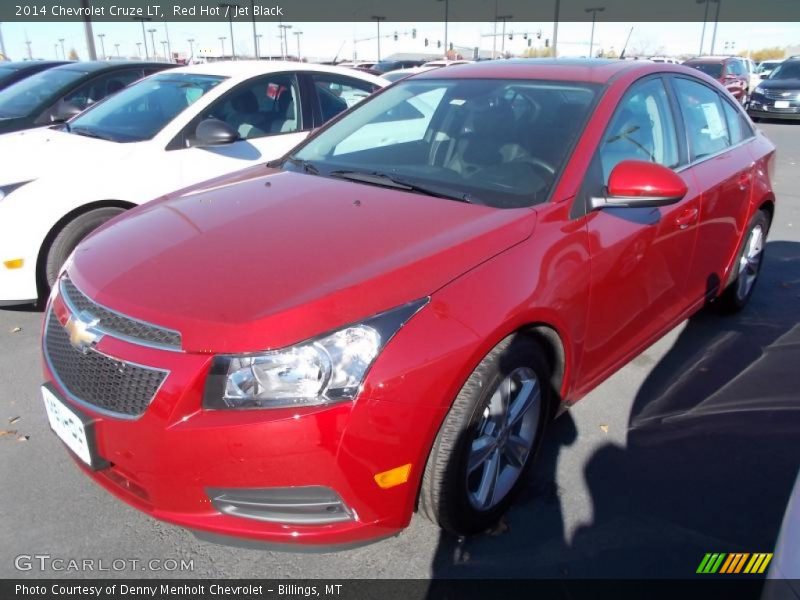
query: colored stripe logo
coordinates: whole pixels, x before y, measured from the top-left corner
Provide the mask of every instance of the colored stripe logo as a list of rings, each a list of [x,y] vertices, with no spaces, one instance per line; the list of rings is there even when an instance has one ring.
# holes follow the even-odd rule
[[[706,553],[698,567],[695,573],[702,574],[763,574],[773,557],[773,553]]]

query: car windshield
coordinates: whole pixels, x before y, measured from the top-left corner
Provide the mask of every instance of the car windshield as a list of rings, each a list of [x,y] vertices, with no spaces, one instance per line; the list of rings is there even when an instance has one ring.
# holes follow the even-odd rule
[[[391,82],[394,82],[407,77],[415,73],[408,71],[404,71],[395,71],[384,73],[381,77]]]
[[[774,68],[769,77],[770,80],[800,79],[800,61],[793,61],[791,62],[784,62]]]
[[[0,67],[0,84],[1,84],[12,76],[17,72],[17,69],[12,68],[8,67]]]
[[[687,66],[694,68],[714,78],[720,78],[722,71],[722,64],[718,63],[689,63]]]
[[[85,73],[79,70],[54,68],[46,70],[31,76],[0,92],[0,118],[20,117],[29,115],[46,101],[54,100],[62,89],[83,77]]]
[[[357,108],[312,139],[284,163],[284,168],[330,177],[339,177],[370,185],[376,185],[501,208],[513,208],[529,206],[546,200],[592,108],[598,87],[592,84],[525,80],[472,79],[414,80],[403,80]]]
[[[219,76],[179,73],[164,73],[152,76],[132,85],[88,110],[69,122],[68,130],[75,133],[119,142],[134,142],[150,139],[179,114],[226,78]]]

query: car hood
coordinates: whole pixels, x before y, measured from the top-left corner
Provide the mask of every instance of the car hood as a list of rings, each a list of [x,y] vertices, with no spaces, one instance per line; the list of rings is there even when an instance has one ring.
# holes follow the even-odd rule
[[[77,248],[67,272],[74,283],[96,302],[136,318],[182,332],[184,349],[193,352],[242,352],[286,346],[428,295],[475,266],[527,238],[533,231],[536,215],[532,209],[495,209],[395,190],[308,175],[268,170],[261,166],[142,205],[97,230]]]
[[[42,176],[84,171],[95,166],[100,162],[121,159],[129,153],[131,145],[111,142],[68,133],[48,128],[38,128],[0,135],[0,154],[3,158],[0,162],[0,185],[38,179]]]
[[[764,89],[779,90],[800,90],[800,79],[777,79],[773,80],[767,79],[765,80],[761,80],[758,86]]]

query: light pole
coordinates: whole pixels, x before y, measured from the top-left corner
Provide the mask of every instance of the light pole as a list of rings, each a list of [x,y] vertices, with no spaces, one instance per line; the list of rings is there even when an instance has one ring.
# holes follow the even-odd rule
[[[256,55],[256,60],[260,60],[261,57],[260,52],[261,52],[260,45],[260,41],[263,36],[263,34],[258,34],[254,37],[256,37],[255,43]]]
[[[593,43],[595,24],[596,20],[596,16],[598,12],[603,12],[606,8],[601,6],[601,7],[586,8],[585,11],[587,13],[592,13],[592,26],[591,30],[590,43],[589,58],[593,58]]]
[[[189,43],[190,47],[189,60],[193,62],[194,51],[193,53],[193,48],[194,38],[190,38],[186,40]]]
[[[448,41],[448,30],[449,4],[449,0],[436,0],[439,1],[443,1],[445,5],[444,24],[444,35],[445,57],[449,56],[448,55],[448,48],[449,50]]]
[[[560,0],[555,0],[555,7],[554,22],[553,33],[552,48],[553,58],[557,58],[558,31],[558,27],[560,14]]]
[[[501,43],[501,55],[505,56],[504,49],[505,43],[505,39],[506,25],[507,21],[513,19],[513,15],[501,15],[497,16],[497,20],[502,21],[503,23],[501,37],[502,42]]]
[[[59,40],[61,47],[62,55],[62,59],[66,60],[65,48],[64,44],[65,40],[65,38],[59,38]]]
[[[58,44],[59,43],[55,43],[54,46],[54,52],[56,59],[59,59]],[[5,57],[5,54],[2,55]]]
[[[161,42],[162,46],[162,51],[164,52],[165,58],[166,58],[168,50],[168,44],[166,40],[162,40]]]
[[[292,25],[279,24],[281,39],[281,47],[282,59],[286,60],[288,49],[287,30],[292,28]]]
[[[151,19],[147,17],[134,17],[133,20],[141,23],[142,32],[144,44],[145,55],[145,59],[149,61],[149,55],[147,43],[146,32],[144,23]],[[155,55],[155,48],[152,49]]]
[[[117,57],[120,58],[120,52],[119,47],[120,49],[120,45],[119,43],[115,43],[114,45],[116,50]]]
[[[2,33],[2,29],[0,26],[0,54],[2,54],[3,58],[3,60],[8,60],[8,58],[6,54],[6,51],[3,37]]]
[[[28,39],[26,39],[25,43],[27,47],[27,51],[28,59],[32,61],[32,52],[31,48],[32,42]]]
[[[142,42],[136,42],[137,50],[137,56],[141,59],[142,56],[141,51]]]
[[[91,16],[89,16],[90,12],[90,7],[89,0],[80,0],[81,9],[84,14],[83,18],[84,24],[84,32],[89,59],[93,61],[97,59],[95,48],[94,35],[93,36]]]
[[[301,31],[295,31],[294,34],[296,36],[297,46],[297,54],[298,62],[301,62],[300,38],[300,36],[304,33]]]
[[[226,7],[228,15],[230,32],[231,46],[232,59],[235,60],[236,59],[234,38],[233,25],[233,17],[236,8],[240,8],[238,4],[225,2],[218,3],[220,7]]]
[[[151,40],[151,48],[152,46],[154,60],[157,59],[157,49],[154,37],[154,33],[157,31],[155,28],[151,28],[147,30],[150,34]]]
[[[371,19],[376,21],[377,29],[377,59],[379,63],[381,59],[380,42],[380,22],[386,20],[386,16],[378,16],[376,15],[371,17]]]
[[[101,33],[97,35],[100,40],[102,57],[102,60],[106,60],[106,55],[104,45],[104,38],[106,35],[105,33]]]
[[[717,4],[715,13],[714,30],[713,28],[711,47],[711,55],[714,55],[715,44],[720,11],[721,3],[722,0],[711,0]]]
[[[165,20],[164,24],[166,41],[166,55],[169,63],[173,61],[171,50],[171,46],[168,28],[167,22]]]
[[[253,37],[255,56],[256,60],[260,59],[259,58],[259,39],[260,35],[257,34],[256,21],[254,5],[254,0],[250,0],[251,8],[252,27],[253,31]]]
[[[224,59],[225,55],[225,45],[224,43],[227,38],[226,36],[221,36],[218,38],[221,42],[221,46],[222,50],[221,59]]]

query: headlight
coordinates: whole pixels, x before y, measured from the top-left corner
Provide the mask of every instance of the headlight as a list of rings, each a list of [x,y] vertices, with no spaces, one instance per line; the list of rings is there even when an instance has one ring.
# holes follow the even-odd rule
[[[380,352],[394,335],[429,299],[425,298],[388,311],[331,333],[287,348],[255,354],[216,356],[213,360],[204,395],[203,406],[208,409],[262,408],[276,408],[319,405],[355,399],[370,367]]]
[[[4,199],[4,197],[20,187],[30,182],[31,180],[0,186],[0,200]]]
[[[762,95],[764,94],[764,88],[760,87],[762,86],[757,86],[752,93]]]

